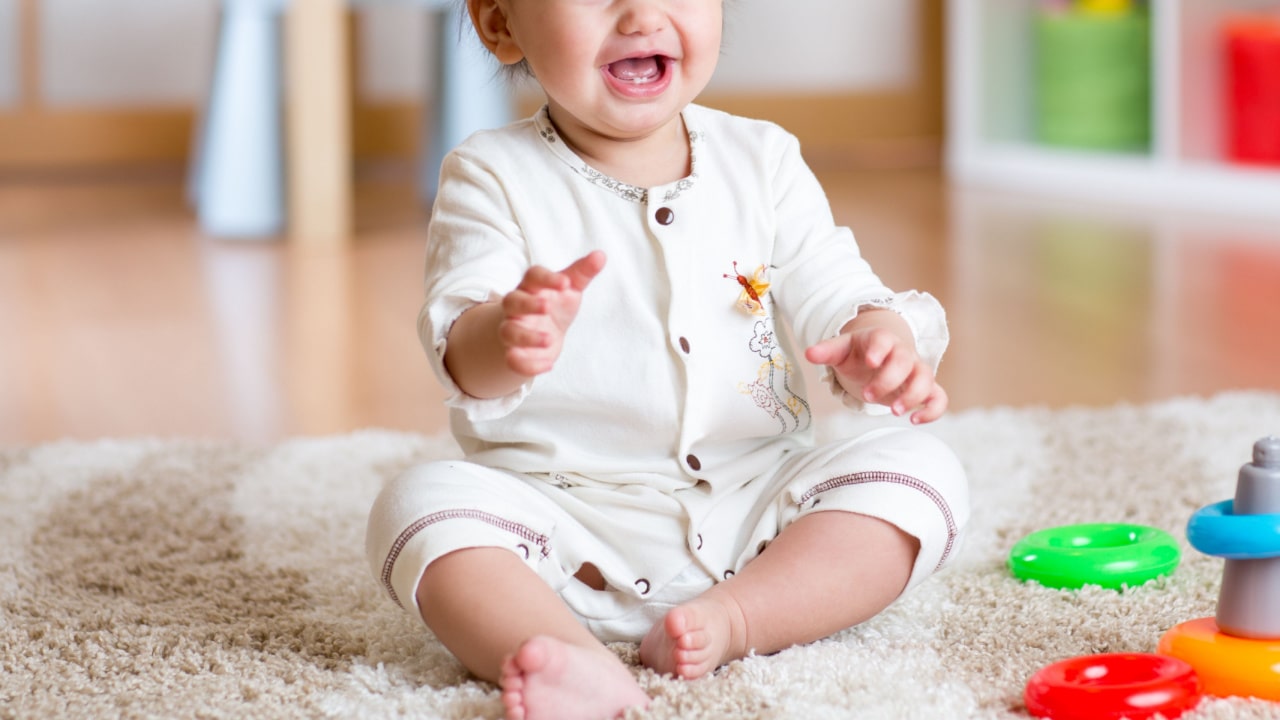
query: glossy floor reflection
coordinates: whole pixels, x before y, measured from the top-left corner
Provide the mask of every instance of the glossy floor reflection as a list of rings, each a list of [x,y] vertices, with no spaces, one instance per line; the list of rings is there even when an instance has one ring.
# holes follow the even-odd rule
[[[0,445],[22,445],[59,439],[150,435],[232,438],[255,442],[376,427],[435,433],[447,425],[438,390],[415,336],[426,218],[410,186],[394,179],[361,182],[357,201],[359,237],[348,250],[320,251],[276,242],[219,242],[200,237],[176,178],[9,183],[0,185]],[[853,227],[865,252],[890,286],[930,290],[948,307],[954,341],[941,371],[955,408],[1000,405],[1097,405],[1240,388],[1280,389],[1280,223],[1065,204],[950,187],[936,171],[820,172],[839,221]],[[822,412],[834,411],[834,401],[815,402]]]

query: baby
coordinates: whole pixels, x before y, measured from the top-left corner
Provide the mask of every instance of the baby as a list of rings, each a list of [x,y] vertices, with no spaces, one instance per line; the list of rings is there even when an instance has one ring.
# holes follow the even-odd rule
[[[693,680],[750,653],[766,654],[821,638],[869,619],[954,557],[968,516],[968,486],[958,458],[934,436],[911,426],[936,420],[948,405],[934,372],[949,338],[943,311],[931,295],[887,289],[864,261],[849,230],[835,225],[823,190],[802,159],[796,139],[772,124],[735,117],[692,104],[713,75],[720,51],[723,0],[468,0],[478,37],[502,64],[526,66],[547,94],[547,105],[526,121],[474,135],[446,158],[430,225],[420,336],[449,400],[451,427],[466,459],[418,465],[387,485],[371,511],[366,547],[374,574],[393,600],[416,614],[472,673],[500,685],[508,719],[603,719],[648,702],[634,675],[603,642],[639,641],[641,662],[655,671]],[[847,405],[910,419],[815,447],[813,418],[791,337]]]

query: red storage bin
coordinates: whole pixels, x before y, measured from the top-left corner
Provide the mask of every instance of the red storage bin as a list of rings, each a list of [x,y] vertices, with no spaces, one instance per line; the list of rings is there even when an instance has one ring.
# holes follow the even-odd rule
[[[1280,15],[1238,18],[1228,21],[1224,28],[1227,101],[1227,154],[1229,159],[1241,163],[1280,165]]]

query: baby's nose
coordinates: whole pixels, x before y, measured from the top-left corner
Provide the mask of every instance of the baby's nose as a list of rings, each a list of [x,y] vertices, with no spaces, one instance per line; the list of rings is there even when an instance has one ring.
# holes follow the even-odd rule
[[[626,35],[648,35],[658,32],[665,26],[666,16],[662,8],[663,3],[652,0],[629,0],[623,3],[622,11],[618,25],[619,33]]]

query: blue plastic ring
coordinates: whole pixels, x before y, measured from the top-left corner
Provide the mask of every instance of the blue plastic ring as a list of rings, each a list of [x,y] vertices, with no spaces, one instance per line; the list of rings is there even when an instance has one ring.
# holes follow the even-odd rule
[[[1280,558],[1280,514],[1236,515],[1232,513],[1234,501],[1229,499],[1224,501],[1203,507],[1192,515],[1187,526],[1187,537],[1192,546],[1204,554],[1234,560]]]

